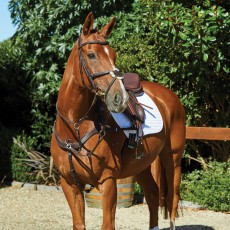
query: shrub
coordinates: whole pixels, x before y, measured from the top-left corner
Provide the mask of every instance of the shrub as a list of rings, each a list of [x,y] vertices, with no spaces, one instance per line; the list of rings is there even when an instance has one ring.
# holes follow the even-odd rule
[[[229,56],[228,52],[229,48],[229,14],[225,8],[214,4],[215,1],[206,1],[206,5],[201,2],[196,5],[184,4],[184,1],[144,1],[138,0],[133,5],[133,12],[129,14],[118,14],[118,25],[112,35],[111,40],[114,47],[117,52],[117,64],[120,69],[125,72],[137,72],[144,80],[156,81],[174,91],[180,98],[185,108],[187,117],[187,125],[198,126],[228,127],[230,122],[229,108],[229,89],[230,85],[229,76]],[[227,161],[229,157],[229,145],[225,142],[207,142],[204,144],[200,142],[187,143],[191,147],[189,151],[196,157],[199,151],[204,158],[211,156],[220,161]]]
[[[33,180],[31,177],[32,168],[29,166],[25,164],[23,164],[21,160],[27,158],[27,152],[28,146],[31,146],[34,141],[32,138],[28,137],[23,133],[22,135],[17,136],[17,138],[14,138],[13,141],[14,142],[11,149],[12,154],[11,157],[11,162],[12,166],[11,167],[13,179],[16,180],[20,181],[25,182]]]
[[[28,79],[22,66],[25,60],[24,44],[19,47],[15,45],[13,40],[9,39],[0,43],[0,103],[1,107],[0,118],[0,180],[12,180],[12,174],[11,170],[12,166],[11,161],[11,150],[13,143],[13,136],[15,136],[21,132],[22,128],[28,131],[30,124],[30,100],[28,84]]]
[[[59,182],[59,173],[57,169],[54,165],[53,161],[51,157],[34,150],[30,147],[36,143],[33,139],[26,137],[23,135],[15,139],[14,137],[14,144],[12,148],[12,170],[14,179],[25,182],[30,182],[38,184],[44,184],[48,185],[53,184],[57,185]]]
[[[8,39],[0,43],[0,103],[3,109],[1,111],[0,115],[0,119],[1,123],[8,127],[21,127],[28,128],[30,123],[30,100],[28,84],[28,79],[22,66],[25,60],[25,54],[23,44],[21,47],[17,47],[12,40]]]
[[[230,186],[229,182],[230,174],[230,163],[221,163],[214,161],[208,164],[207,169],[201,170],[196,170],[189,174],[184,174],[182,179],[181,188],[181,195],[183,200],[187,200],[195,202],[201,205],[205,208],[216,211],[230,211]]]
[[[5,180],[12,180],[11,167],[10,150],[13,143],[12,135],[17,132],[16,131],[16,130],[7,128],[0,123],[0,161],[1,165],[0,170],[0,182],[4,181]]]

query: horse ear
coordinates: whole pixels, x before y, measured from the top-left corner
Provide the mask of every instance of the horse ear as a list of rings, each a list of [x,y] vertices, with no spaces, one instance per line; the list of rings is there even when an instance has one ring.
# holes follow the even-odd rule
[[[107,24],[100,30],[100,34],[105,37],[107,37],[111,34],[112,30],[116,23],[116,19],[117,18],[113,17],[108,24]]]
[[[92,12],[90,12],[86,18],[83,26],[83,35],[85,36],[89,35],[91,30],[93,29],[94,17]]]

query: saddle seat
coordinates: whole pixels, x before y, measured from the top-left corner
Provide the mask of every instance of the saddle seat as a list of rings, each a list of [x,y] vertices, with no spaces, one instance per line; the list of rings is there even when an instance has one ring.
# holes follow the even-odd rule
[[[135,73],[125,73],[124,76],[123,82],[125,87],[128,92],[131,92],[135,94],[135,96],[139,96],[140,95],[144,92],[141,84],[139,75]]]

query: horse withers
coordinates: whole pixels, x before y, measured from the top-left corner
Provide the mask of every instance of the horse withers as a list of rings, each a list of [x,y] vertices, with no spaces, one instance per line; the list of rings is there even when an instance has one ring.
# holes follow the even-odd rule
[[[94,18],[91,12],[85,20],[82,33],[69,56],[57,100],[57,116],[54,127],[51,143],[51,153],[55,163],[61,175],[61,185],[71,210],[74,230],[81,229],[86,229],[84,214],[85,210],[84,191],[91,187],[95,187],[100,191],[102,198],[103,221],[101,229],[115,229],[115,216],[117,197],[116,179],[133,176],[142,188],[149,208],[150,216],[149,229],[158,229],[158,205],[164,206],[169,212],[171,225],[170,229],[175,229],[175,219],[179,198],[179,190],[181,171],[181,159],[184,148],[185,138],[185,115],[183,107],[175,94],[159,84],[148,82],[142,82],[144,91],[155,103],[159,109],[163,120],[163,128],[159,133],[143,136],[142,141],[145,156],[141,159],[135,159],[135,149],[129,149],[125,143],[127,139],[123,131],[118,126],[111,115],[111,112],[118,113],[122,112],[126,109],[129,98],[123,84],[123,74],[115,67],[115,53],[106,40],[115,25],[115,17],[100,30],[93,29]]]

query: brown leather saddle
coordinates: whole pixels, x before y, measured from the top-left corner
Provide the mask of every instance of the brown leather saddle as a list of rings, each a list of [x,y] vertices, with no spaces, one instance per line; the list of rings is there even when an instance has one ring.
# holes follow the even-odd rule
[[[132,149],[136,148],[138,144],[138,140],[142,138],[143,133],[141,129],[141,124],[144,123],[145,114],[142,106],[138,101],[136,97],[142,95],[144,92],[141,84],[139,75],[135,73],[126,73],[125,72],[123,81],[125,88],[129,95],[129,99],[127,109],[125,110],[125,114],[129,117],[132,123],[132,127],[128,128],[129,130],[133,130],[137,131],[129,134],[128,145],[128,147]]]

